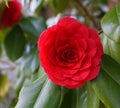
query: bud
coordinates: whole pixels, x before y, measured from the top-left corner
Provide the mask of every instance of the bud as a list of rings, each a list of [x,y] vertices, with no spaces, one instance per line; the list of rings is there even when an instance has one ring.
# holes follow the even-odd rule
[[[22,6],[19,2],[18,0],[9,0],[8,2],[8,6],[6,6],[6,4],[4,0],[2,0],[0,3],[0,29],[1,29],[13,26],[14,24],[15,26],[16,22],[17,24],[20,19]]]

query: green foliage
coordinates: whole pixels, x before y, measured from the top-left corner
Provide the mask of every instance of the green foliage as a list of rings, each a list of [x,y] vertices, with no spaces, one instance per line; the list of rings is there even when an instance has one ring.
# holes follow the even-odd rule
[[[60,107],[61,108],[99,108],[99,104],[100,106],[99,101],[99,100],[92,88],[90,84],[88,82],[88,84],[81,88],[73,89],[69,90],[68,88],[68,92],[64,95],[62,103]]]
[[[37,40],[40,34],[43,30],[47,28],[46,25],[45,20],[44,19],[40,17],[40,18],[31,17],[27,17],[27,18],[22,19],[20,23],[19,24],[23,31],[29,34],[27,35],[30,36],[34,41],[38,41]]]
[[[2,30],[0,30],[0,44],[2,44],[3,43],[7,33],[11,30],[9,27],[8,29]]]
[[[31,83],[24,86],[25,87],[21,89],[23,90],[21,90],[18,102],[15,108],[53,108],[53,107],[57,108],[59,104],[61,97],[61,87],[58,86],[54,84],[46,78],[46,74],[45,76],[42,70],[40,76],[40,78],[36,80]]]
[[[118,64],[115,60],[110,57],[106,55],[104,55],[101,65],[105,72],[115,81],[120,85],[120,64]]]
[[[20,78],[18,79],[15,86],[16,94],[19,95],[19,93],[24,84],[25,80],[25,76],[26,75],[22,74],[18,77]]]
[[[16,62],[18,68],[17,68],[19,72],[19,74],[20,74],[17,82],[16,83],[16,87],[15,85],[17,95],[18,95],[20,91],[26,80],[30,79],[34,76],[31,76],[35,73],[36,74],[37,73],[40,73],[41,70],[38,72],[39,65],[38,52],[36,47],[34,46],[35,47],[32,46],[33,47],[29,49],[31,50],[29,52],[24,54],[23,57]],[[38,74],[37,75],[38,77],[34,79],[36,80],[39,76]],[[30,46],[28,46],[30,47],[32,47]]]
[[[6,35],[4,43],[6,51],[7,54],[10,59],[14,61],[20,57],[21,57],[24,51],[25,45],[25,40],[24,33],[23,32],[19,26],[16,26]]]
[[[101,69],[100,73],[97,79],[95,79],[92,83],[93,87],[95,91],[95,92],[101,101],[109,108],[119,108],[120,96],[120,92],[119,94],[120,88],[119,84],[115,82],[112,78],[107,75],[105,71]]]
[[[120,12],[120,4],[117,5],[110,10],[103,18],[101,24],[103,31],[104,32],[101,36],[103,44],[104,50],[104,52],[112,57],[119,63],[120,63],[120,56],[119,58],[120,50],[120,16],[119,18]]]
[[[26,54],[23,55],[23,58],[21,58],[20,63],[18,63],[19,68],[22,73],[23,71],[26,77],[30,77],[32,73],[36,71],[36,70],[39,66],[39,64],[38,51],[36,47],[32,47],[34,48],[31,48],[30,52]]]
[[[46,22],[51,16],[55,14],[62,13],[63,16],[67,14],[64,11],[67,7],[68,11],[67,15],[74,15],[78,19],[82,17],[87,24],[93,27],[91,20],[93,20],[95,16],[99,17],[103,11],[101,11],[99,6],[102,4],[107,5],[109,2],[109,0],[89,0],[91,1],[86,0],[82,1],[78,0],[48,0],[46,3],[46,0],[36,0],[37,4],[37,9],[36,7],[35,14],[39,17],[29,16],[22,16],[20,22],[14,26],[4,30],[0,30],[0,56],[1,56],[0,60],[7,56],[16,66],[15,72],[18,74],[17,79],[15,86],[16,95],[15,100],[13,107],[18,108],[119,108],[120,106],[120,4],[118,4],[112,8],[109,12],[105,14],[101,21],[101,27],[103,32],[100,35],[105,54],[102,59],[101,64],[101,68],[100,73],[97,78],[89,82],[80,88],[70,89],[64,88],[66,87],[59,86],[51,82],[47,77],[43,69],[40,65],[38,56],[37,43],[38,38],[43,31],[47,28]],[[8,76],[1,73],[2,69],[0,66],[0,98],[4,98],[8,91]],[[51,13],[51,12],[47,6],[48,4],[53,9],[55,13]],[[96,10],[99,10],[100,14],[98,16],[93,14],[98,14]],[[29,8],[29,4],[33,2],[30,0],[27,5]],[[98,7],[95,11],[93,7]],[[8,0],[5,0],[7,5]],[[89,9],[93,10],[90,13]],[[23,1],[27,3],[26,0]],[[95,21],[92,22],[95,24]],[[3,53],[6,52],[6,55]],[[91,23],[87,23],[88,21]],[[69,8],[68,6],[69,3]]]
[[[100,106],[100,101],[96,94],[95,93],[91,85],[88,83],[88,87],[87,90],[88,88],[88,93],[87,104],[87,108],[99,108]]]
[[[45,81],[45,78],[41,78],[43,79],[39,79],[32,83],[28,85],[27,85],[21,90],[19,99],[17,104],[15,108],[33,108],[33,107],[35,104],[37,100],[39,93],[40,92]]]
[[[83,88],[77,89],[67,89],[63,87],[58,86],[54,84],[45,77],[47,76],[41,75],[43,76],[33,82],[28,84],[23,87],[20,93],[19,99],[17,104],[15,108],[49,108],[99,108],[100,105],[100,101],[93,90],[93,89],[89,83],[85,86]]]
[[[96,79],[89,82],[84,86],[80,88],[74,89],[67,89],[63,87],[58,86],[54,84],[47,79],[46,79],[45,75],[40,76],[37,80],[33,80],[33,82],[29,83],[22,88],[20,93],[18,102],[16,106],[16,108],[43,108],[119,108],[120,96],[119,92],[120,90],[120,80],[119,75],[120,71],[120,62],[119,53],[120,48],[119,41],[120,37],[119,28],[119,11],[118,11],[120,6],[118,5],[113,8],[106,14],[102,20],[101,24],[103,31],[101,35],[101,39],[103,44],[104,50],[104,52],[109,55],[104,55],[101,64],[101,70],[99,75]],[[117,13],[114,16],[113,13]],[[27,66],[29,67],[33,66],[31,65],[32,66]],[[32,70],[35,71],[35,70],[36,69]],[[31,62],[33,61],[32,59]]]

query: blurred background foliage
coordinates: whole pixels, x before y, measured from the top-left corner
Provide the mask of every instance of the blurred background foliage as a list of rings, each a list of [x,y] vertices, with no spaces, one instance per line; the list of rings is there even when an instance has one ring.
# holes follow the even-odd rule
[[[18,24],[3,30],[0,30],[0,108],[14,108],[16,104],[16,108],[58,108],[58,104],[60,108],[119,108],[118,104],[120,101],[117,96],[119,92],[120,88],[117,84],[120,84],[120,80],[114,72],[115,71],[119,73],[120,68],[119,66],[120,60],[118,56],[119,52],[118,49],[120,44],[115,43],[116,52],[111,55],[106,44],[106,40],[112,41],[104,35],[110,35],[106,33],[106,28],[104,28],[104,24],[107,22],[105,21],[111,17],[102,20],[103,16],[114,6],[120,2],[119,0],[19,0],[22,4],[23,8],[22,9],[22,14],[21,19]],[[101,33],[101,38],[103,41],[104,49],[105,53],[111,56],[112,58],[105,56],[102,63],[102,68],[100,76],[92,85],[89,83],[83,87],[75,90],[70,90],[54,85],[47,79],[45,74],[42,69],[39,65],[38,53],[37,48],[37,40],[41,32],[50,26],[54,24],[63,16],[71,16],[77,19],[81,22],[97,30],[100,35]],[[111,80],[108,75],[109,74],[116,81]],[[42,87],[45,81],[47,83],[43,89]],[[5,0],[5,2],[8,7],[8,0]],[[1,2],[4,0],[0,0],[0,8],[2,6]],[[48,91],[55,91],[50,94],[49,95]],[[117,94],[112,94],[112,89]],[[109,42],[111,46],[113,46],[113,42]],[[37,96],[41,91],[41,96],[37,97]],[[105,64],[105,62],[109,62],[112,64]],[[112,68],[108,68],[114,66],[116,70]],[[109,73],[112,69],[113,74]],[[110,93],[112,95],[108,99]],[[107,88],[100,89],[107,86]],[[116,98],[119,100],[112,100]],[[110,90],[109,93],[106,89]],[[41,101],[44,103],[40,104],[40,102]],[[102,22],[102,28],[100,27]],[[99,80],[100,77],[103,80]],[[116,88],[110,88],[114,86]],[[76,103],[77,100],[80,103]],[[104,72],[105,70],[108,74]],[[19,101],[17,100],[19,96]],[[28,85],[24,87],[24,85]],[[50,105],[49,106],[44,105]],[[20,97],[19,95],[20,92]]]

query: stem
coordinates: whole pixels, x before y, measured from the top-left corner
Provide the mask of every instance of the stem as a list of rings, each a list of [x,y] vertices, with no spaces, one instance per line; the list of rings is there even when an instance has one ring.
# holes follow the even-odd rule
[[[99,30],[98,33],[99,35],[104,32],[101,30]]]

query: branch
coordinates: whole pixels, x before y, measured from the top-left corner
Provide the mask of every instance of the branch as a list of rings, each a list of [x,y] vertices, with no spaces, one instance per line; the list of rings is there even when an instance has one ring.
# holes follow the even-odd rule
[[[82,10],[83,8],[83,10],[85,13],[93,23],[96,28],[98,28],[98,23],[97,23],[95,18],[93,18],[95,17],[91,15],[89,11],[85,8],[79,0],[75,0],[75,2],[79,5]]]

